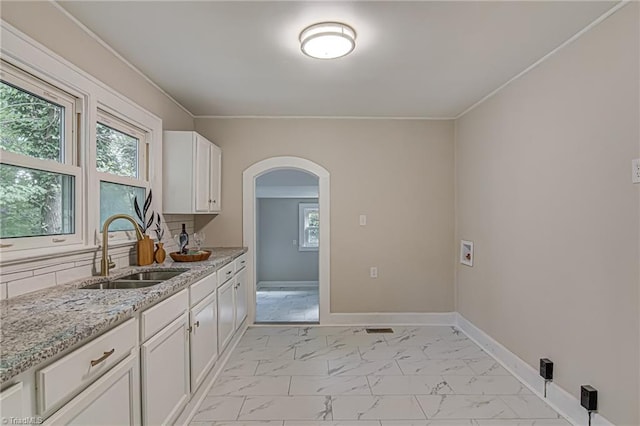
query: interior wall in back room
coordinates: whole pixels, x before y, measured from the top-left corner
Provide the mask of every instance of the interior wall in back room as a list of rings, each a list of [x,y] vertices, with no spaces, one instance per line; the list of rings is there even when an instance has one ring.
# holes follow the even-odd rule
[[[155,87],[87,33],[52,2],[46,1],[2,1],[2,19],[83,70],[161,118],[163,122],[163,128],[167,130],[193,130],[193,118],[162,92]]]
[[[222,213],[214,218],[196,218],[196,229],[204,228],[210,241],[222,246],[242,245],[242,172],[257,161],[278,156],[297,156],[317,163],[329,171],[331,178],[331,312],[450,312],[453,308],[453,125],[452,121],[363,119],[231,119],[195,118],[196,130],[221,147],[223,152],[222,189]],[[376,280],[369,277],[369,268],[378,266],[379,276]],[[366,226],[359,226],[359,217],[363,213],[369,218]]]
[[[308,198],[301,199],[289,198],[259,198],[257,202],[257,253],[258,257],[257,268],[257,281],[318,281],[318,251],[299,251],[299,203],[317,203],[318,199]]]
[[[590,384],[599,390],[599,413],[618,425],[640,425],[639,287],[640,283],[640,186],[631,182],[631,160],[640,156],[639,3],[632,2],[456,122],[457,218],[457,239],[474,240],[474,267],[457,266],[457,311],[536,369],[539,358],[547,357],[555,361],[554,382],[580,400],[580,385]]]

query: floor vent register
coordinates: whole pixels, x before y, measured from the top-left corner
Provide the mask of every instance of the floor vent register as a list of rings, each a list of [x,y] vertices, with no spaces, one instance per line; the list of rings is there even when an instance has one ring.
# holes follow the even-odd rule
[[[393,333],[393,330],[390,328],[367,328],[365,329],[368,335],[369,334],[376,334]]]

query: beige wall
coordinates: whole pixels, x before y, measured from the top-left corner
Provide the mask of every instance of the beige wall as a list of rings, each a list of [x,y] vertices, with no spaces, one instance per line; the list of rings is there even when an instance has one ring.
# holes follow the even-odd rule
[[[204,217],[196,218],[196,228],[204,227],[209,241],[222,246],[236,246],[242,244],[242,173],[250,165],[267,158],[286,155],[306,158],[326,168],[331,174],[331,311],[337,312],[440,312],[453,310],[453,123],[449,121],[321,119],[196,119],[196,130],[219,145],[223,150],[222,213],[212,220]],[[379,278],[375,280],[368,278],[371,265],[379,267]],[[360,228],[358,219],[360,214],[368,215],[368,225]]]
[[[169,98],[91,37],[63,13],[50,1],[2,1],[1,10],[1,18],[10,24],[69,61],[162,119],[164,130],[193,130],[193,118]]]
[[[493,98],[456,122],[457,238],[475,241],[475,259],[473,268],[457,265],[457,311],[535,368],[541,356],[555,360],[555,382],[578,398],[580,385],[590,383],[599,390],[600,413],[618,425],[639,425],[639,257],[640,185],[631,184],[631,160],[640,156],[639,111],[639,48],[638,3],[627,6]]]

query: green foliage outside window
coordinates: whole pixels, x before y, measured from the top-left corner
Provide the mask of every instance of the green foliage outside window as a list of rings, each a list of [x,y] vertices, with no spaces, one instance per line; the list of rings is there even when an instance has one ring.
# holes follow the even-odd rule
[[[73,233],[73,205],[69,213],[69,203],[73,204],[73,177],[55,173],[3,164],[0,168],[0,238],[18,237]],[[0,81],[0,147],[7,151],[40,159],[62,162],[64,155],[64,108],[30,93],[18,89]]]

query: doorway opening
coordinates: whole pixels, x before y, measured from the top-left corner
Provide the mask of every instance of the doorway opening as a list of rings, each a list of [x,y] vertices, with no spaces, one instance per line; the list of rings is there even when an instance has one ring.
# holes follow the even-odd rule
[[[280,169],[267,172],[256,178],[256,319],[256,323],[283,322],[319,322],[319,268],[318,255],[320,226],[318,200],[318,177],[307,172],[293,169]]]
[[[249,312],[250,321],[256,323],[320,323],[329,316],[329,174],[324,168],[308,160],[295,157],[274,157],[255,164],[243,172],[243,243],[249,250],[249,261],[247,266],[250,283],[249,293],[250,297]]]

